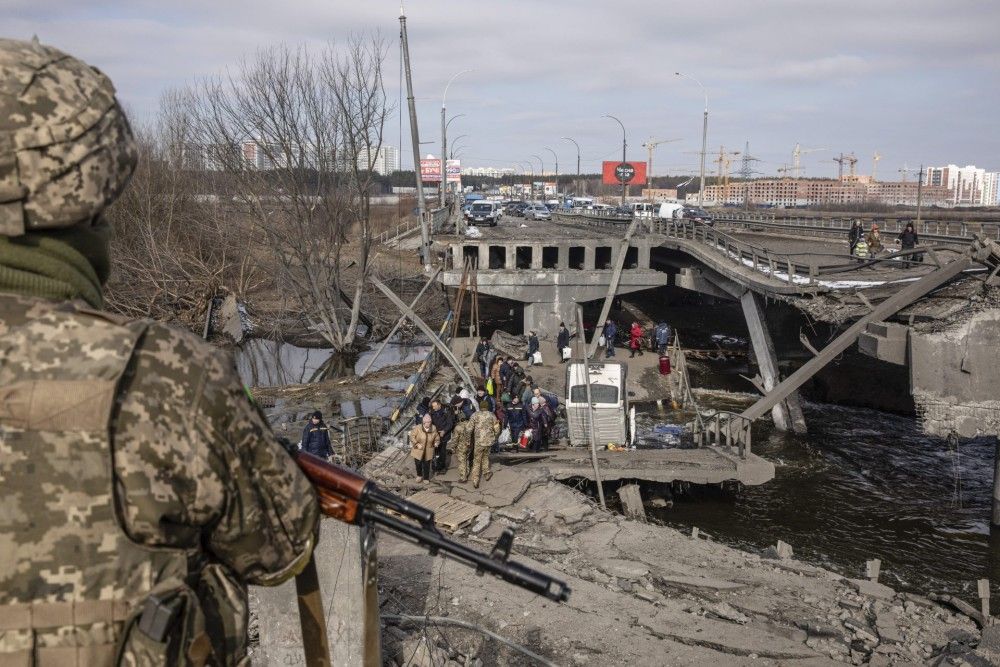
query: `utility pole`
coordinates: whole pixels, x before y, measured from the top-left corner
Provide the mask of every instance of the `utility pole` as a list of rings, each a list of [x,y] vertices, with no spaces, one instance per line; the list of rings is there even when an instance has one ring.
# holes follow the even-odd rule
[[[699,208],[703,207],[704,194],[705,188],[705,166],[707,150],[707,133],[709,110],[707,91],[697,78],[692,76],[675,71],[675,75],[690,79],[696,83],[702,90],[704,97],[703,130],[700,172],[700,185],[698,203]]]
[[[430,232],[425,207],[423,187],[420,166],[420,144],[411,73],[406,24],[406,19],[401,3],[400,20],[400,35],[404,61],[405,75],[407,87],[407,97],[416,183],[418,210],[421,226],[421,259],[426,272],[431,269]]]
[[[922,208],[922,192],[924,176],[924,167],[922,164],[918,173],[917,196],[917,205],[915,231],[920,228]]]

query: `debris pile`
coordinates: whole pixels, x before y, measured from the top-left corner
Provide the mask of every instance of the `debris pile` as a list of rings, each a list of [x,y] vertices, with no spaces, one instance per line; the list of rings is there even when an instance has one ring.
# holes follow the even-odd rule
[[[653,657],[658,664],[704,664],[750,660],[780,665],[792,660],[835,661],[853,664],[892,665],[933,661],[937,664],[982,664],[997,657],[978,647],[981,636],[974,621],[922,596],[898,592],[873,580],[855,579],[795,560],[790,546],[782,542],[764,554],[747,553],[663,526],[634,521],[600,509],[584,495],[550,478],[544,469],[500,466],[490,481],[478,489],[439,478],[430,490],[479,505],[483,511],[453,534],[487,549],[507,526],[518,531],[513,550],[522,562],[561,575],[574,591],[568,604],[557,605],[422,552],[406,543],[384,540],[380,543],[383,613],[443,617],[466,626],[413,624],[387,628],[384,658],[399,665],[520,664],[524,656],[468,626],[495,633],[558,664],[648,664]],[[406,456],[382,456],[367,473],[402,493],[414,488]]]

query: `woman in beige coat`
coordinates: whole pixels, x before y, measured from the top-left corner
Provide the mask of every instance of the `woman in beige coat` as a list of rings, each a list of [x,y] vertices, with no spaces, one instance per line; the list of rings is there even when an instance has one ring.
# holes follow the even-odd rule
[[[421,424],[413,426],[409,434],[411,449],[411,455],[414,459],[418,478],[425,482],[429,481],[431,465],[435,450],[440,442],[440,435],[433,425],[430,414],[424,414]]]

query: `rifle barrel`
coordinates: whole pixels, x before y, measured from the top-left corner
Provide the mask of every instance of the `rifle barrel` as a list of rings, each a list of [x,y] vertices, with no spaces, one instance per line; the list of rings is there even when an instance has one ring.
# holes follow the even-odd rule
[[[363,512],[364,520],[380,525],[399,535],[428,548],[433,553],[439,552],[468,565],[475,566],[478,572],[488,572],[507,582],[548,598],[559,603],[568,600],[570,589],[565,583],[542,573],[515,562],[495,560],[491,557],[445,537],[436,531],[430,531],[375,510],[365,508]]]

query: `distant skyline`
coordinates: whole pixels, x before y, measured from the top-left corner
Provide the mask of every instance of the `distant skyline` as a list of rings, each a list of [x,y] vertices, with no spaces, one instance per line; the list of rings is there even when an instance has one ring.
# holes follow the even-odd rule
[[[723,1],[680,3],[509,0],[505,2],[424,0],[406,5],[421,136],[421,153],[439,153],[439,114],[443,87],[451,75],[470,66],[476,70],[455,80],[448,93],[448,115],[466,114],[452,123],[450,135],[466,134],[460,156],[464,166],[510,168],[543,156],[546,172],[554,167],[546,146],[558,152],[560,173],[575,173],[576,148],[560,137],[571,136],[581,145],[582,171],[596,173],[602,160],[621,157],[621,129],[605,113],[619,116],[627,128],[629,159],[644,160],[646,139],[682,139],[655,150],[655,175],[697,173],[701,136],[702,91],[694,82],[674,76],[675,70],[697,77],[708,89],[710,112],[707,173],[714,174],[713,152],[742,150],[747,140],[759,171],[770,176],[792,161],[793,146],[828,149],[802,156],[803,176],[836,177],[835,155],[854,152],[859,174],[871,173],[873,152],[879,152],[878,177],[897,181],[900,167],[971,165],[1000,171],[1000,134],[996,125],[1000,102],[1000,4],[992,0],[970,0],[959,5],[919,0],[817,2],[813,0]],[[404,95],[398,89],[398,2],[299,1],[281,4],[256,0],[102,2],[89,7],[66,0],[3,0],[3,37],[39,39],[99,66],[114,80],[121,99],[140,122],[154,117],[162,92],[222,72],[259,48],[281,43],[317,48],[362,32],[379,31],[389,49],[385,71],[388,98],[404,115],[391,118],[385,142],[400,147],[402,168],[413,168]]]

